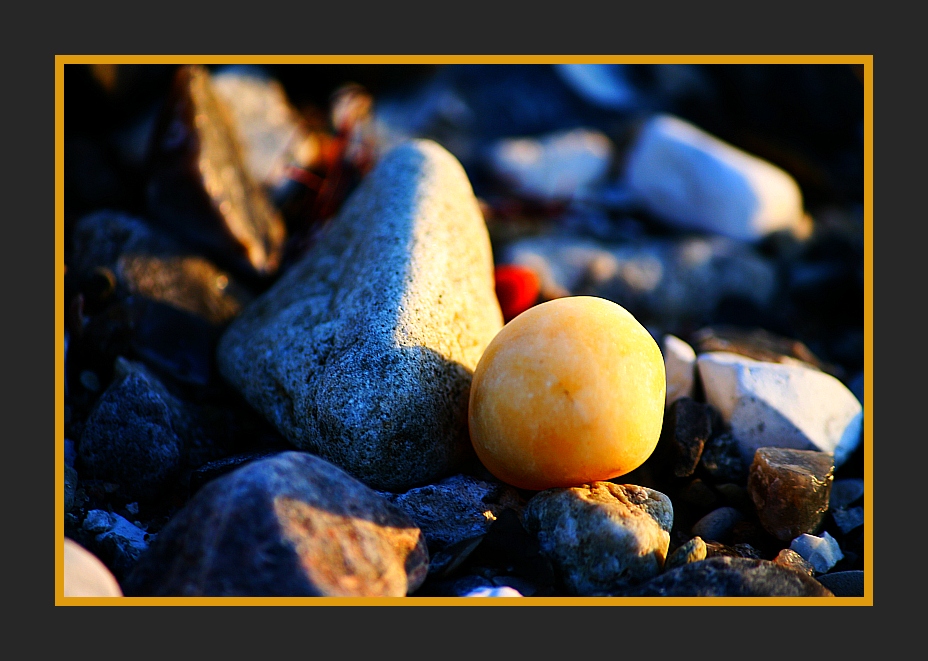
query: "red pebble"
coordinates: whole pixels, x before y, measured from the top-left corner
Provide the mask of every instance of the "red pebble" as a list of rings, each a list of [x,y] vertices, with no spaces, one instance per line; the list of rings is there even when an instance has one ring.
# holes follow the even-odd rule
[[[500,265],[495,267],[495,285],[496,293],[505,321],[507,322],[522,312],[535,305],[538,300],[540,289],[540,282],[536,273],[529,268],[517,265]]]

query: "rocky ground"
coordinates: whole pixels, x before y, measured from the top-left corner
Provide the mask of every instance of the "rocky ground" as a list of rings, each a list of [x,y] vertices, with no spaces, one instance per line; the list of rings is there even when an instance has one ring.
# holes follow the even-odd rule
[[[65,169],[65,594],[74,595],[181,596],[863,596],[866,555],[864,512],[864,135],[862,70],[850,65],[729,65],[161,66],[65,65]],[[486,345],[506,322],[541,301],[588,294],[620,303],[642,323],[662,349],[668,379],[663,427],[657,448],[643,466],[613,479],[535,492],[500,482],[474,455],[466,428],[470,379]]]

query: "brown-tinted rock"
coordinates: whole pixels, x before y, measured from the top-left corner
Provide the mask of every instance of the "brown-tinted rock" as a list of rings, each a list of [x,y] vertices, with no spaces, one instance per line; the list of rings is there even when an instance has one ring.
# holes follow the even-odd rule
[[[810,576],[814,574],[814,569],[813,565],[802,557],[799,553],[792,549],[788,548],[783,548],[772,561],[777,564],[787,568],[799,571]]]
[[[213,325],[221,326],[237,315],[253,298],[252,293],[238,282],[232,274],[222,269],[175,238],[151,226],[142,219],[116,211],[102,210],[82,216],[74,226],[68,272],[84,295],[87,307],[106,305],[125,296],[137,296],[160,302],[196,316]]]
[[[766,447],[757,450],[749,472],[748,489],[761,523],[767,531],[782,541],[789,541],[804,533],[814,533],[820,528],[828,508],[831,486],[834,474],[834,461],[832,453],[784,448]]]
[[[264,189],[251,176],[246,166],[239,135],[224,102],[214,91],[208,68],[198,65],[184,65],[177,70],[171,91],[155,129],[151,146],[149,183],[147,191],[148,213],[162,225],[182,236],[220,262],[249,273],[272,275],[280,265],[286,232],[283,218],[270,202]]]
[[[620,485],[609,482],[595,482],[572,488],[557,488],[539,492],[528,501],[524,513],[524,524],[529,532],[537,535],[543,555],[551,559],[567,591],[571,594],[583,596],[608,595],[628,584],[645,580],[661,572],[668,550],[673,519],[673,509],[669,498],[660,492],[634,485]]]
[[[738,557],[709,557],[704,560],[683,565],[654,578],[643,584],[623,590],[620,596],[640,597],[659,596],[688,597],[834,597],[833,593],[815,579],[767,560]]]
[[[428,571],[428,554],[423,535],[407,515],[384,498],[337,467],[309,453],[290,451],[252,462],[203,486],[160,532],[147,553],[141,557],[124,584],[126,596],[404,596],[422,584]]]

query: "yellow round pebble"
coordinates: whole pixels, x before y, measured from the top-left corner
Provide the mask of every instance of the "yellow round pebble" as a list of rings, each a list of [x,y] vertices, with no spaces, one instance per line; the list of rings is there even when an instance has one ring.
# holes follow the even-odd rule
[[[570,296],[549,301],[530,308],[506,324],[488,345],[474,372],[469,403],[469,433],[476,454],[487,469],[503,482],[528,490],[567,487],[618,477],[640,467],[657,446],[663,420],[666,384],[664,361],[659,347],[645,328],[623,307],[605,299],[588,296]]]

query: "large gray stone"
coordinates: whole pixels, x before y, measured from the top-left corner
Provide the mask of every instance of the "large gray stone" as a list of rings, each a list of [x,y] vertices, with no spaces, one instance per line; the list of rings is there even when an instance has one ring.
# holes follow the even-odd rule
[[[502,315],[494,292],[493,259],[487,227],[463,167],[448,151],[432,141],[411,141],[389,151],[362,182],[308,253],[228,327],[218,346],[218,364],[222,375],[296,447],[321,455],[374,488],[399,491],[426,483],[452,471],[470,449],[466,423],[471,375],[485,347],[502,326]]]

